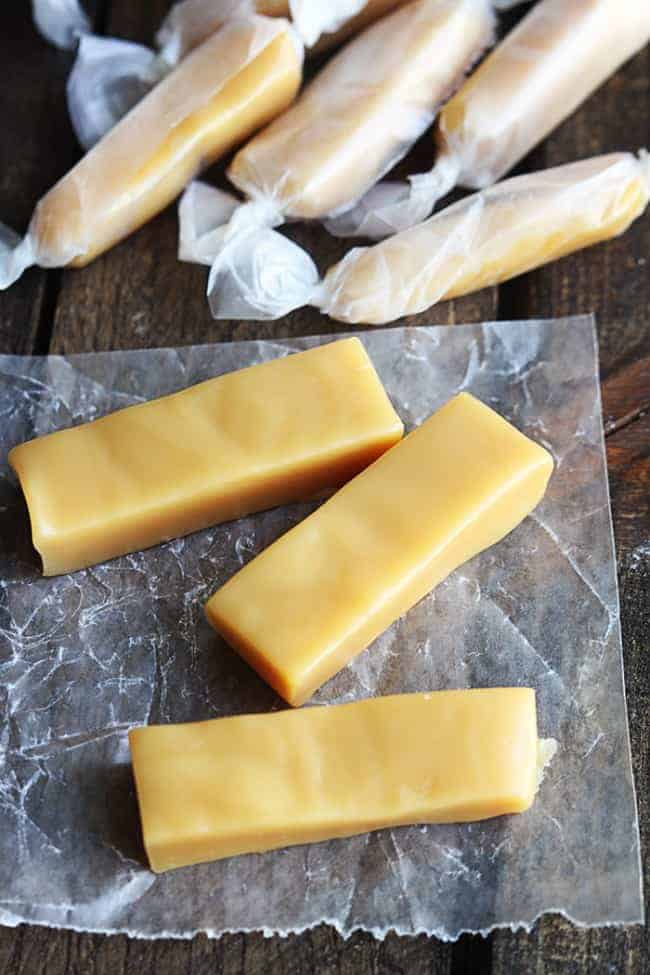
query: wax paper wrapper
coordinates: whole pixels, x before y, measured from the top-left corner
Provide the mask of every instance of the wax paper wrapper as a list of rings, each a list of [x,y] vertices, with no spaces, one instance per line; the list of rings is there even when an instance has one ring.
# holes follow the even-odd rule
[[[153,877],[144,862],[126,738],[128,728],[147,722],[176,722],[281,708],[283,702],[210,630],[201,605],[233,572],[313,508],[313,504],[278,508],[65,577],[41,579],[30,546],[26,512],[6,463],[6,449],[24,440],[211,377],[323,342],[333,337],[43,358],[0,357],[1,500],[0,693],[0,923],[14,925],[22,921],[149,937],[257,929],[288,934],[326,921],[345,934],[361,928],[381,937],[392,928],[401,933],[426,932],[445,939],[498,926],[530,926],[543,911],[560,911],[580,925],[641,921],[639,839],[626,718],[616,584],[593,322],[585,319],[372,331],[360,335],[407,427],[418,424],[459,390],[468,389],[554,453],[556,468],[546,496],[533,515],[500,543],[458,569],[319,692],[311,703],[336,703],[374,695],[447,688],[528,684],[537,690],[540,735],[556,737],[560,745],[530,812],[476,824],[388,829],[347,839],[234,858]]]
[[[650,5],[646,0],[630,3],[621,17],[618,0],[597,0],[567,4],[566,0],[538,0],[441,112],[437,123],[435,161],[431,170],[409,176],[408,182],[385,181],[376,185],[348,212],[327,222],[328,230],[338,236],[367,236],[377,240],[426,220],[437,202],[457,185],[469,189],[483,189],[502,179],[508,172],[565,119],[569,117],[601,84],[650,40]]]
[[[398,8],[347,43],[306,85],[293,105],[250,140],[236,153],[225,174],[245,200],[234,199],[238,207],[225,224],[213,227],[211,261],[239,246],[249,251],[249,240],[287,222],[322,219],[346,211],[398,163],[433,122],[436,112],[494,39],[496,21],[490,0],[420,0]],[[203,247],[199,260],[209,258]]]

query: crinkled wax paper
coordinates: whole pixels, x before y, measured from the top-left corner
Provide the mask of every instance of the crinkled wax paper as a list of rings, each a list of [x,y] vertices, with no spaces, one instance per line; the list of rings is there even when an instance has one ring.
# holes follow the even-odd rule
[[[593,321],[583,319],[372,331],[361,335],[401,416],[413,427],[460,389],[470,390],[552,451],[558,466],[539,509],[506,539],[459,569],[319,692],[313,703],[342,702],[370,695],[440,688],[520,684],[533,686],[538,692],[540,735],[557,737],[560,747],[529,813],[477,824],[401,828],[194,867],[155,877],[144,865],[126,735],[128,727],[145,722],[175,722],[281,708],[281,701],[208,627],[201,608],[206,596],[309,509],[303,504],[259,514],[65,577],[42,579],[30,550],[26,511],[5,461],[7,448],[24,440],[329,338],[42,358],[0,357],[1,496],[0,689],[0,922],[12,925],[25,921],[150,937],[256,929],[289,933],[326,921],[342,932],[429,932],[446,939],[497,925],[530,925],[542,911],[560,911],[582,925],[642,920],[638,832],[625,709],[617,594],[602,429]]]

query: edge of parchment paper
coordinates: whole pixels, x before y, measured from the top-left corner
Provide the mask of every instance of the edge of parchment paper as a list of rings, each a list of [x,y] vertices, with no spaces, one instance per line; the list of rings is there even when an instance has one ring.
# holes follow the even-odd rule
[[[377,941],[382,941],[392,933],[400,937],[416,937],[424,935],[446,943],[453,943],[466,934],[487,937],[499,930],[508,930],[513,933],[523,930],[526,934],[530,933],[539,920],[547,915],[561,916],[575,927],[585,930],[600,928],[620,928],[645,925],[644,913],[637,919],[622,920],[582,921],[561,908],[548,907],[541,910],[529,918],[516,922],[496,922],[484,928],[462,928],[453,934],[448,934],[437,929],[428,930],[424,925],[409,929],[398,926],[371,927],[365,925],[343,926],[333,919],[325,918],[302,925],[288,927],[283,929],[256,926],[252,927],[225,928],[218,930],[205,927],[199,930],[182,932],[165,931],[147,934],[125,927],[94,927],[37,920],[25,921],[3,912],[0,916],[0,925],[10,928],[15,928],[22,924],[60,931],[71,931],[78,934],[99,934],[109,936],[125,935],[135,940],[151,942],[165,939],[190,941],[202,934],[215,940],[227,935],[245,934],[260,934],[266,939],[278,936],[282,938],[297,936],[321,926],[327,926],[333,929],[345,940],[359,932],[371,934]]]

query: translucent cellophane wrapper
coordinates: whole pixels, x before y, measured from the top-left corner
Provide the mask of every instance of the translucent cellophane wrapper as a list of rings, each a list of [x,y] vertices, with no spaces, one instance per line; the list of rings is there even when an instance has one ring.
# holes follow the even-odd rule
[[[402,157],[431,122],[441,101],[456,87],[468,68],[493,39],[494,17],[490,0],[416,0],[385,17],[352,40],[317,74],[292,106],[246,144],[234,157],[226,175],[246,197],[225,225],[212,227],[213,259],[234,242],[248,247],[257,235],[288,220],[321,219],[351,206]],[[202,248],[199,261],[206,261],[206,249]],[[181,237],[191,236],[181,226]]]
[[[271,16],[288,16],[288,3],[281,0],[184,0],[173,6],[156,35],[156,49],[124,40],[92,34],[90,22],[78,0],[32,0],[35,25],[45,38],[58,46],[70,48],[77,46],[76,58],[67,83],[68,110],[74,131],[82,147],[88,151],[192,50],[230,21],[260,14]]]
[[[221,31],[211,36],[187,58],[63,177],[37,204],[26,237],[18,246],[14,235],[0,227],[0,288],[7,287],[32,263],[45,267],[82,266],[142,225],[176,197],[203,167],[216,159],[289,104],[295,96],[301,80],[303,47],[287,20],[256,16],[231,20]]]
[[[346,935],[359,928],[383,937],[390,929],[454,939],[463,931],[488,931],[496,926],[529,927],[542,911],[560,911],[582,926],[642,921],[639,839],[626,719],[616,579],[601,418],[595,333],[592,319],[385,330],[360,335],[400,415],[411,429],[461,389],[470,391],[552,452],[556,467],[545,497],[534,513],[504,540],[461,567],[319,691],[313,703],[345,702],[373,695],[447,688],[520,685],[536,688],[540,735],[560,742],[531,811],[482,823],[388,829],[347,839],[230,859],[153,877],[144,864],[126,735],[134,724],[185,721],[282,708],[284,703],[215,634],[204,619],[202,604],[236,570],[314,507],[297,504],[252,516],[70,575],[43,579],[29,550],[27,514],[6,461],[7,450],[19,442],[238,368],[328,341],[333,337],[45,358],[0,357],[0,431],[2,437],[0,639],[0,923],[15,925],[22,921],[150,937],[246,930],[293,933],[325,921]]]
[[[156,33],[155,40],[159,55],[163,62],[171,66],[175,65],[190,51],[231,19],[256,14],[268,16],[288,17],[290,12],[288,0],[181,0],[173,5]]]
[[[43,37],[52,44],[60,48],[69,49],[74,47],[79,37],[90,32],[90,20],[79,0],[31,0],[33,17],[35,25]]]
[[[342,260],[330,268],[321,281],[311,256],[277,231],[267,230],[256,238],[232,242],[212,263],[207,289],[212,313],[219,318],[277,318],[304,304],[313,304],[335,319],[350,323],[382,324],[425,310],[438,302],[494,285],[577,250],[618,235],[643,213],[650,197],[650,159],[643,149],[638,158],[630,153],[614,153],[512,178],[459,201],[418,225],[369,247],[352,249]],[[197,253],[197,259],[210,250],[211,232],[200,233],[198,217],[192,216],[198,234],[191,240],[186,226],[184,247]],[[226,203],[219,196],[208,202],[215,212]]]
[[[395,164],[432,121],[438,107],[493,39],[494,21],[489,0],[416,0],[371,27],[348,45],[322,69],[290,110],[242,148],[227,171],[230,179],[249,199],[272,198],[286,216],[296,218],[319,218],[349,207],[371,185]]]
[[[337,43],[409,0],[332,0],[326,3],[321,0],[182,0],[173,6],[156,35],[156,43],[162,57],[169,63],[175,63],[198,43],[233,16],[255,13],[271,16],[289,17],[307,48],[316,47],[319,51]]]
[[[115,126],[171,69],[151,50],[145,46],[127,41],[87,33],[80,37],[75,61],[67,81],[66,90],[69,116],[76,136],[83,149],[89,150]]]
[[[540,0],[487,58],[441,111],[436,128],[437,156],[432,171],[411,177],[409,183],[387,182],[374,187],[351,212],[326,224],[335,236],[363,236],[379,239],[425,220],[439,199],[457,185],[476,190],[491,185],[501,178],[594,92],[611,74],[650,40],[650,3],[646,0]]]
[[[80,144],[88,150],[119,121],[147,92],[191,51],[232,19],[258,14],[276,17],[291,17],[296,30],[305,44],[313,46],[322,35],[325,46],[357,30],[406,0],[335,0],[326,4],[319,0],[183,0],[174,4],[155,35],[155,49],[115,38],[92,35],[88,18],[77,0],[33,0],[34,18],[38,29],[50,42],[62,47],[73,47],[79,42],[74,67],[68,80],[67,93],[70,118]]]

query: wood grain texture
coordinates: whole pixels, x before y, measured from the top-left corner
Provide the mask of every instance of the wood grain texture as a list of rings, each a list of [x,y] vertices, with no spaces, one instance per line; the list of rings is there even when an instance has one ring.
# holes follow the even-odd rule
[[[531,934],[502,932],[487,940],[465,937],[452,947],[430,939],[389,937],[381,943],[360,932],[346,941],[326,926],[289,939],[237,935],[211,940],[145,942],[24,926],[0,930],[0,972],[9,975],[263,975],[489,975],[556,975],[639,975],[650,971],[650,946],[646,929],[579,931],[559,918],[544,918]],[[639,221],[625,237],[569,258],[502,287],[440,306],[411,321],[425,323],[554,316],[595,310],[599,320],[604,413],[609,430],[608,451],[614,520],[620,560],[622,609],[634,766],[638,784],[648,783],[650,692],[648,657],[648,501],[650,422],[646,410],[650,356],[650,288],[644,262],[650,253],[650,219]],[[74,352],[333,332],[342,329],[312,309],[303,309],[276,323],[213,322],[204,295],[206,271],[176,261],[177,227],[175,207],[171,207],[144,228],[84,270],[65,272],[30,271],[14,289],[0,296],[0,352]],[[70,58],[35,39],[26,4],[5,4],[0,17],[0,64],[11,81],[0,89],[0,105],[11,139],[0,139],[0,219],[24,230],[36,199],[79,157],[64,109],[63,91]],[[647,50],[621,71],[523,165],[530,170],[617,148],[637,149],[647,138],[650,54]],[[148,43],[169,1],[106,0],[98,17],[109,33]],[[314,254],[322,270],[344,254],[347,246],[313,225],[286,231]],[[424,170],[430,163],[431,144],[426,136],[401,168],[403,172]],[[639,790],[643,847],[648,850],[650,820],[646,790]],[[223,182],[223,167],[216,167],[208,177]]]
[[[650,556],[650,413],[645,413],[636,420],[629,423],[607,439],[607,451],[612,509],[617,547],[619,558],[624,557],[640,545],[646,544]]]
[[[68,119],[64,94],[71,57],[52,48],[35,36],[28,3],[4,4],[0,17],[0,70],[3,74],[0,89],[0,117],[2,121],[2,135],[0,139],[0,220],[21,234],[26,230],[36,202],[71,165],[75,157],[75,141]],[[50,274],[39,269],[31,269],[8,291],[0,293],[0,340],[4,352],[31,353],[40,342],[46,352],[49,327],[58,287],[58,273]]]
[[[191,941],[165,940],[150,942],[133,940],[123,936],[110,937],[22,926],[14,931],[0,928],[0,970],[5,975],[159,975],[262,975],[452,975],[451,952],[440,953],[438,941],[422,937],[402,939],[390,934],[383,942],[378,942],[369,934],[357,933],[345,941],[329,927],[321,926],[298,937],[266,938],[261,934],[229,935],[214,941],[201,934]],[[464,969],[458,971],[476,974],[478,969]]]
[[[650,356],[646,356],[609,373],[601,385],[604,427],[606,436],[610,436],[650,410]]]

